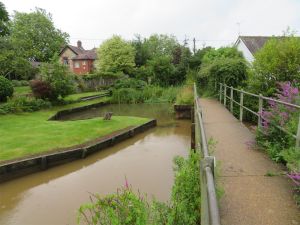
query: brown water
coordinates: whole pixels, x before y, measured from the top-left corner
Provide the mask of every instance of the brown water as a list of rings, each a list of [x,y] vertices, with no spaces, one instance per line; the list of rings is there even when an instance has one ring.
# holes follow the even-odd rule
[[[175,121],[171,105],[165,104],[141,104],[139,105],[113,105],[74,114],[63,119],[83,119],[101,115],[107,111],[111,111],[116,115],[128,115],[154,118],[158,119],[158,126],[112,147],[99,152],[85,159],[80,160],[8,182],[0,184],[0,225],[45,225],[76,224],[76,216],[77,210],[82,203],[88,202],[90,193],[98,193],[102,195],[115,192],[118,188],[124,184],[125,176],[134,189],[163,201],[169,201],[173,181],[172,160],[175,155],[187,156],[190,143],[190,121]]]

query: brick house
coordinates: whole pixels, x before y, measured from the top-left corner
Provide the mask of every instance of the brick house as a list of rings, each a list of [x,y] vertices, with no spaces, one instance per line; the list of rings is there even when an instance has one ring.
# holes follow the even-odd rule
[[[69,67],[71,71],[78,75],[82,74],[86,74],[92,72],[94,68],[94,62],[97,58],[96,49],[94,48],[90,50],[85,50],[82,46],[82,42],[78,40],[77,45],[78,46],[67,45],[61,50],[59,55],[61,62]]]

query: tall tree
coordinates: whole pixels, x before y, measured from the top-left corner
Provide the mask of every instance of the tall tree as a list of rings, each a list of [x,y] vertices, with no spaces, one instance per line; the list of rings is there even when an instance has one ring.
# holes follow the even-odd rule
[[[55,27],[52,18],[51,14],[40,8],[36,8],[34,12],[28,13],[15,12],[11,25],[11,37],[12,43],[16,49],[20,49],[19,50],[18,54],[25,58],[37,61],[46,62],[50,61],[54,54],[60,51],[61,47],[67,43],[69,35],[61,31]]]
[[[145,44],[146,39],[141,39],[143,38],[139,35],[135,35],[135,39],[132,41],[132,45],[135,49],[136,53],[135,58],[135,63],[137,67],[140,67],[146,64],[147,60],[150,59],[150,53],[148,49],[145,45],[144,42]]]
[[[124,40],[119,36],[113,36],[113,37],[103,42],[97,51],[98,59],[96,62],[96,68],[101,72],[119,73],[122,72],[126,74],[135,67],[135,50],[133,46],[128,42]]]
[[[147,39],[145,39],[144,44],[144,46],[147,50],[149,54],[149,58],[152,59],[158,56],[168,56],[172,57],[173,55],[174,50],[179,46],[179,44],[175,37],[173,36],[164,35],[160,34],[161,35],[155,34],[153,35],[152,35]]]
[[[0,36],[4,36],[8,34],[9,32],[8,24],[9,20],[9,16],[3,3],[1,1],[0,3]]]
[[[28,79],[33,78],[36,72],[36,69],[34,69],[28,60],[18,54],[17,53],[18,50],[14,48],[12,44],[10,39],[5,36],[6,37],[0,37],[0,50],[1,48],[0,55],[0,75],[6,77],[10,79]]]

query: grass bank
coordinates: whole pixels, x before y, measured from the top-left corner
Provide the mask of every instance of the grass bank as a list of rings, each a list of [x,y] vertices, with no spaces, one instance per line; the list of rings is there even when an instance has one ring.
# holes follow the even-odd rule
[[[124,129],[131,126],[136,126],[148,121],[150,120],[145,118],[113,116],[110,121],[105,121],[100,118],[95,118],[86,120],[70,121],[48,121],[49,118],[55,113],[60,110],[96,103],[101,101],[98,99],[86,102],[81,102],[61,107],[55,107],[48,110],[43,110],[31,113],[23,113],[16,115],[6,115],[0,116],[0,133],[2,134],[0,138],[0,163],[8,160],[12,160],[46,152],[50,150],[54,151],[60,148],[64,148],[80,144],[112,133],[116,131]],[[102,101],[106,99],[105,98],[100,100]]]

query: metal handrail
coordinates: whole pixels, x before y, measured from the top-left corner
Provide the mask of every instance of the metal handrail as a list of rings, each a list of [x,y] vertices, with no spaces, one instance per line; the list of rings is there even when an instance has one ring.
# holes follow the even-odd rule
[[[202,109],[199,102],[199,98],[197,94],[197,89],[195,83],[194,85],[195,119],[195,142],[196,149],[200,151],[203,157],[200,162],[201,199],[201,225],[221,225],[220,221],[220,217],[218,204],[216,192],[214,176],[215,158],[209,155],[206,135],[203,123],[202,113]]]
[[[263,106],[263,100],[266,100],[270,102],[274,102],[287,106],[292,107],[296,109],[300,109],[300,105],[298,105],[286,102],[268,97],[264,96],[260,94],[259,95],[244,91],[236,88],[230,87],[225,84],[219,83],[220,86],[219,91],[219,98],[220,102],[224,101],[224,105],[226,108],[226,100],[229,99],[230,101],[230,111],[233,112],[232,106],[233,104],[234,103],[240,106],[240,119],[241,123],[243,120],[243,109],[244,109],[257,116],[258,118],[258,126],[262,126],[262,121],[266,119],[262,116]],[[255,112],[249,108],[245,106],[244,105],[243,98],[243,94],[258,98],[258,112]],[[295,139],[296,141],[296,147],[300,147],[300,116],[299,118],[298,127],[296,135],[286,130],[282,127],[275,124],[273,124],[276,128],[289,135]],[[234,100],[233,91],[240,93],[240,103]],[[231,90],[231,94],[227,96],[227,88]]]

